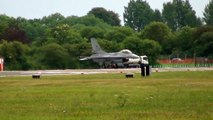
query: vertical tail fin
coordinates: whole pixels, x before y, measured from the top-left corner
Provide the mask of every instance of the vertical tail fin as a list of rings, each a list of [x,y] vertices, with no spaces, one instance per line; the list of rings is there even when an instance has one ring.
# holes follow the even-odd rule
[[[98,54],[102,53],[106,53],[106,52],[102,50],[95,38],[91,38],[92,49],[92,53]]]

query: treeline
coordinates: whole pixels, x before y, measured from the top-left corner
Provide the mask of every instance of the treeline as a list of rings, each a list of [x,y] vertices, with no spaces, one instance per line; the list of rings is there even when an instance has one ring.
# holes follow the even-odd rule
[[[63,69],[86,68],[95,68],[99,66],[91,61],[79,61],[79,57],[88,56],[91,54],[91,45],[89,39],[92,37],[97,38],[103,49],[109,52],[118,51],[122,49],[129,49],[133,52],[139,55],[146,55],[149,57],[151,64],[157,64],[157,59],[163,55],[173,57],[178,57],[182,55],[188,56],[213,57],[213,12],[213,0],[210,0],[204,11],[204,18],[199,18],[197,17],[188,0],[174,0],[171,2],[164,3],[162,13],[158,10],[152,10],[147,2],[142,0],[130,0],[130,1],[124,12],[124,26],[121,25],[118,14],[103,8],[94,8],[88,12],[88,14],[82,17],[74,16],[65,17],[59,13],[57,13],[38,19],[34,19],[30,20],[22,18],[13,18],[6,15],[0,15],[0,57],[3,57],[5,61],[5,66],[7,70],[49,69]]]

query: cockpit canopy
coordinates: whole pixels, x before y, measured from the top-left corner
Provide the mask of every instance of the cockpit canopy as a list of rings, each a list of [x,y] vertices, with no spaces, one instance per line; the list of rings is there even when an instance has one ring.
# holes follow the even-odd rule
[[[131,51],[127,49],[124,49],[119,52],[121,53],[128,54],[132,54],[132,52]]]

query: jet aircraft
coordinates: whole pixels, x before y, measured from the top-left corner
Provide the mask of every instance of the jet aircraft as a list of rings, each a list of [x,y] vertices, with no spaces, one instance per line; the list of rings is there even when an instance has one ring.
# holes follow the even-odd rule
[[[118,52],[106,53],[108,52],[103,51],[97,42],[95,38],[91,38],[92,50],[92,55],[88,57],[82,58],[79,60],[93,60],[95,62],[99,63],[100,66],[107,67],[111,66],[112,67],[124,67],[124,64],[129,62],[130,58],[132,60],[138,60],[137,63],[139,63],[140,59],[139,61],[140,57],[139,56],[133,53],[129,50],[128,49],[124,49]]]

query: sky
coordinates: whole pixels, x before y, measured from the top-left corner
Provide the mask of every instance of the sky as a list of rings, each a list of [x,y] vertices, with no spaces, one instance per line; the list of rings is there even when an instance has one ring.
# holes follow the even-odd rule
[[[57,12],[61,14],[66,17],[69,16],[75,15],[76,16],[83,16],[87,14],[92,8],[97,7],[103,7],[108,10],[114,11],[114,12],[119,14],[120,19],[123,21],[124,6],[128,6],[128,4],[130,0],[0,0],[0,14],[5,14],[5,15],[17,18],[18,17],[23,17],[27,19],[42,18],[42,17],[50,15]],[[196,12],[196,16],[203,17],[203,12],[206,5],[208,4],[210,0],[189,0],[190,3],[193,8]],[[163,3],[173,0],[145,0],[148,2],[152,9],[157,9],[162,10],[163,6]]]

